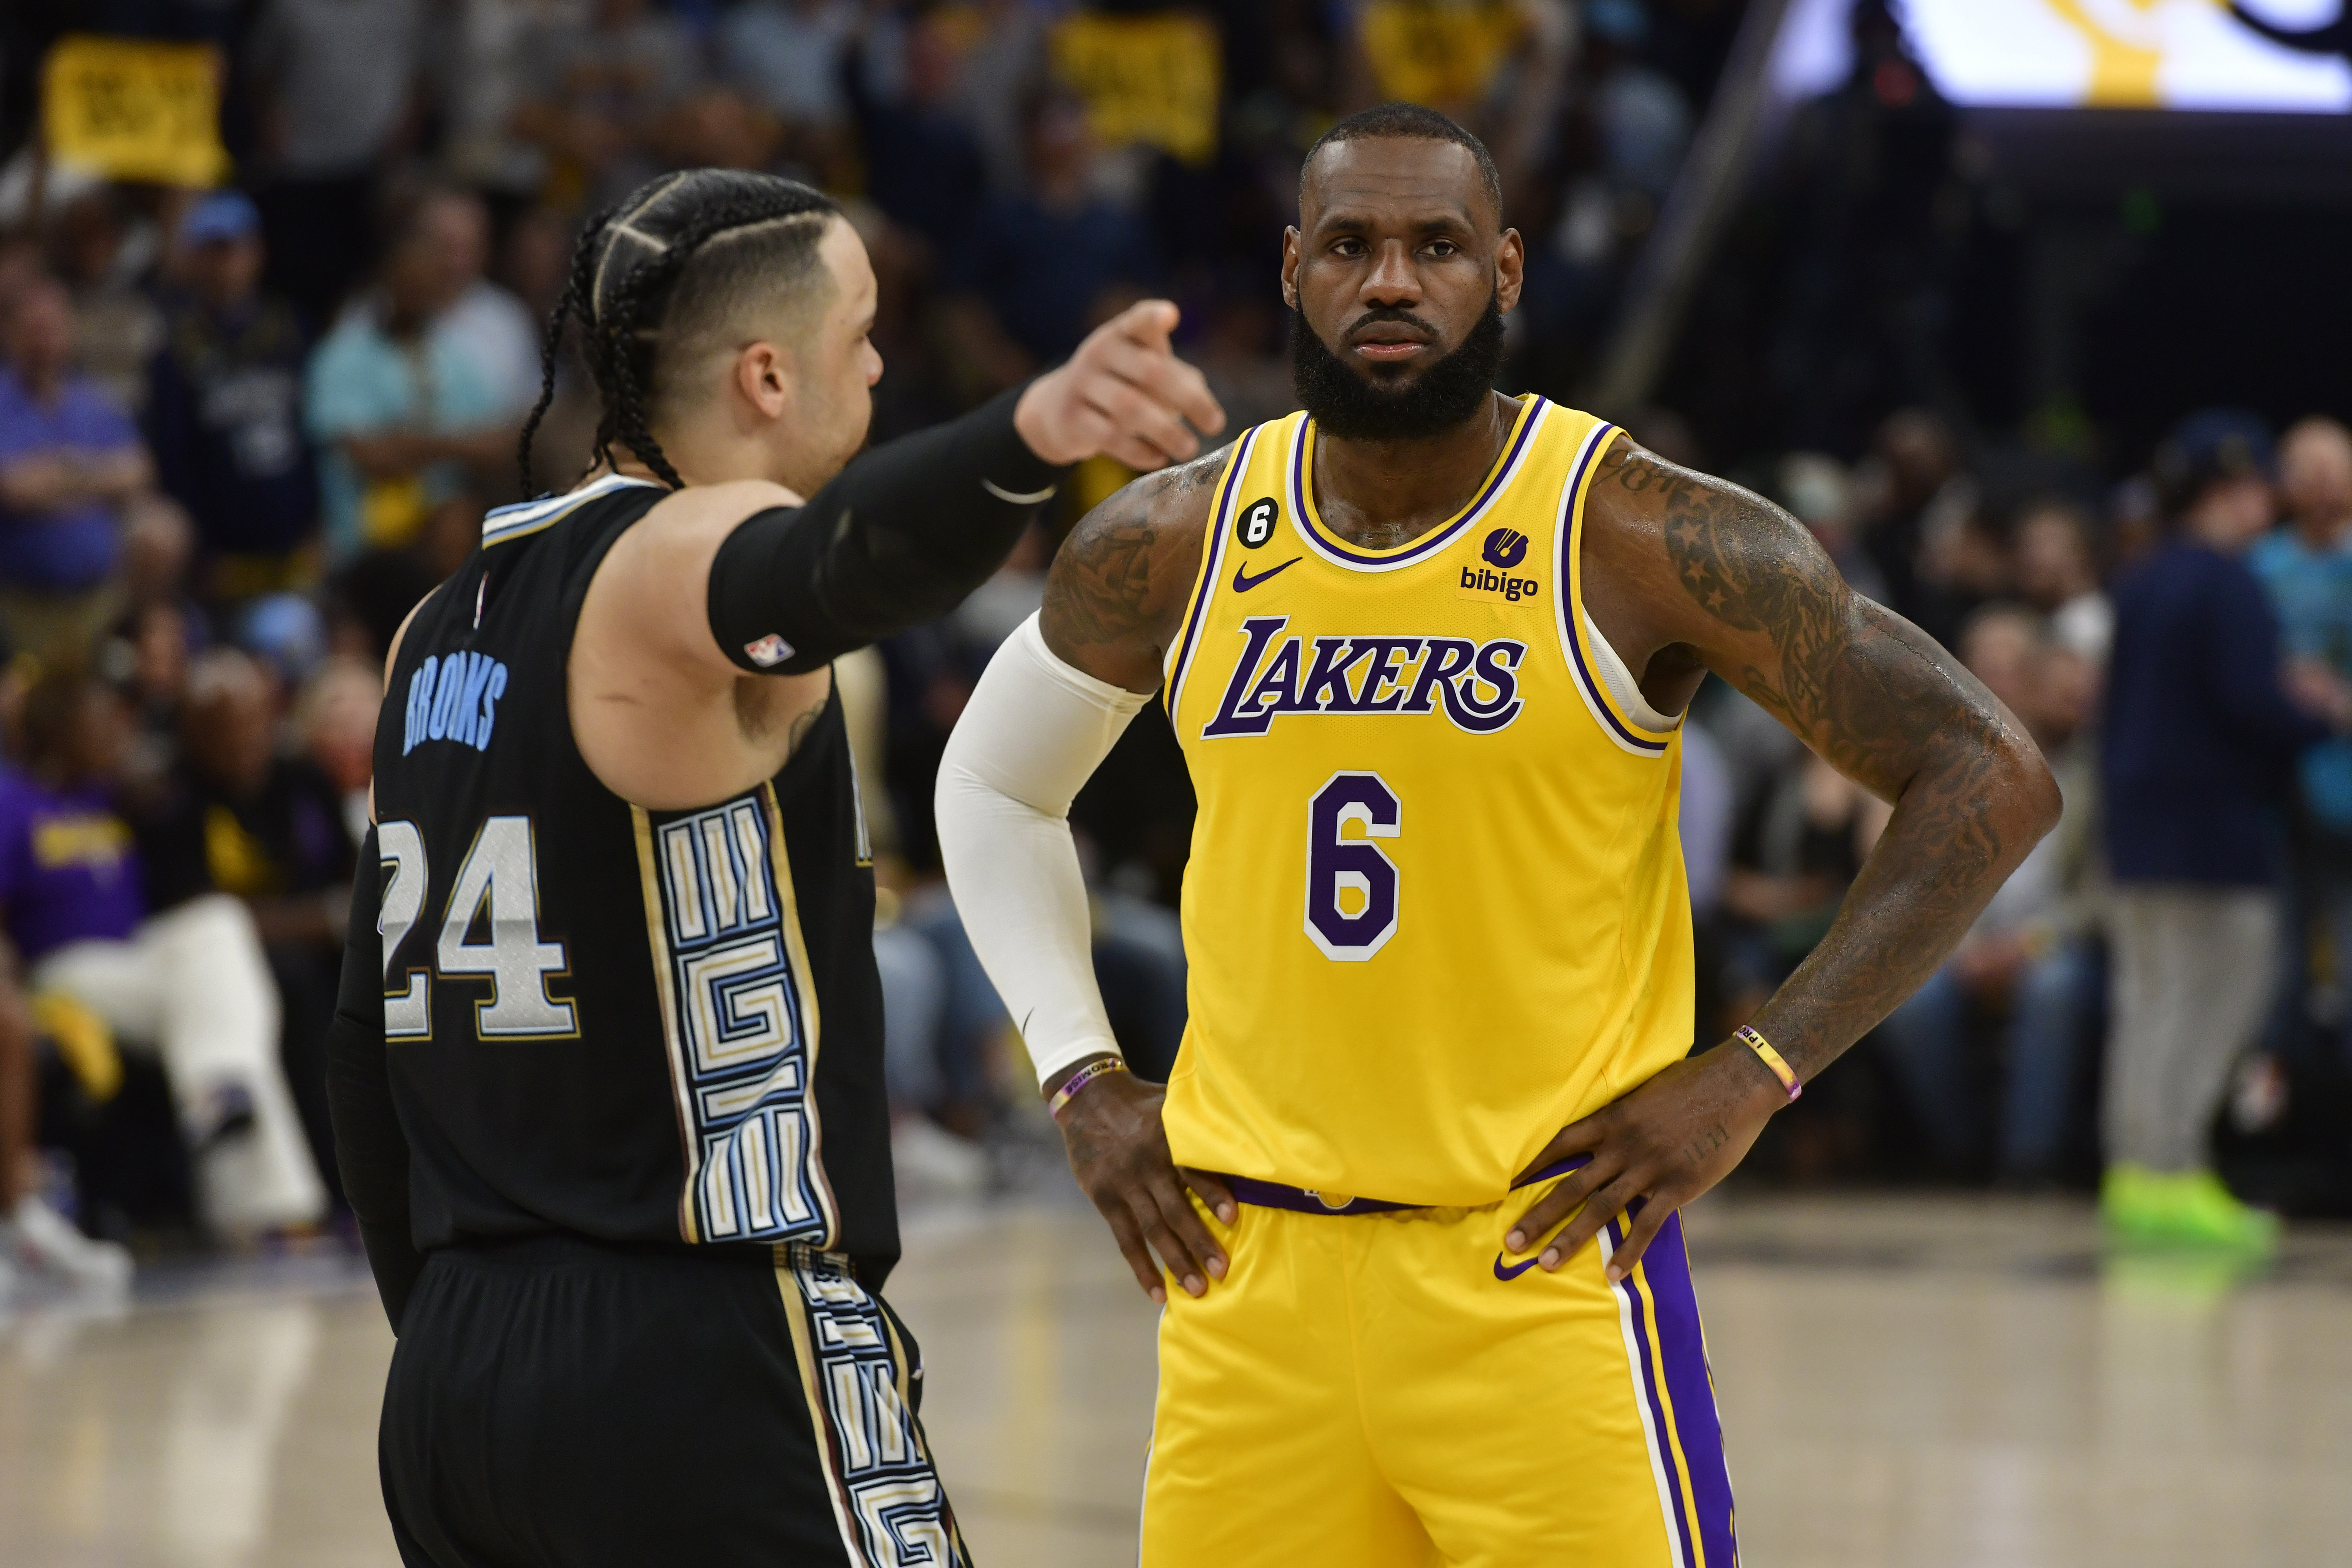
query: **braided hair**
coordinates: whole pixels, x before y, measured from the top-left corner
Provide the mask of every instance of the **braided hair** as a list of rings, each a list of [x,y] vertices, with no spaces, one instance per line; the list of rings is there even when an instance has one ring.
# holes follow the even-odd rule
[[[553,308],[543,340],[541,392],[521,433],[518,455],[526,495],[537,491],[530,465],[533,437],[553,399],[558,357],[566,325],[576,315],[582,356],[601,403],[591,462],[610,465],[617,443],[675,490],[684,485],[650,429],[654,410],[681,389],[674,384],[709,349],[726,346],[733,322],[749,305],[816,292],[806,285],[819,265],[815,249],[838,206],[825,195],[797,182],[759,173],[705,169],[666,175],[649,183],[589,221],[575,246],[565,287]]]

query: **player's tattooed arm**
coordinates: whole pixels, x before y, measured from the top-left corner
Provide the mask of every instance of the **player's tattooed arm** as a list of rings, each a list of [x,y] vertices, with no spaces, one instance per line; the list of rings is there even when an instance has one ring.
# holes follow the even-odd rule
[[[1198,571],[1214,486],[1232,453],[1228,446],[1134,481],[1089,513],[1065,541],[1050,570],[1041,618],[1043,638],[1053,655],[1104,682],[1147,694],[1160,686],[1164,652],[1174,636]],[[1165,1091],[1123,1071],[1096,1077],[1070,1100],[1059,1117],[1070,1163],[1080,1186],[1102,1213],[1140,1287],[1156,1301],[1166,1301],[1164,1277],[1197,1297],[1225,1272],[1226,1258],[1186,1191],[1228,1224],[1236,1214],[1230,1193],[1213,1175],[1174,1166],[1160,1115]]]
[[[2000,884],[2058,818],[2060,795],[2024,727],[1949,654],[1905,620],[1852,591],[1807,529],[1783,511],[1738,486],[1667,464],[1622,439],[1604,458],[1587,501],[1585,565],[1611,614],[1603,626],[1651,692],[1662,685],[1684,699],[1710,670],[1769,710],[1831,764],[1895,808],[1828,934],[1751,1022],[1802,1080],[1810,1080],[1898,1005],[1943,962]],[[1736,1041],[1681,1062],[1559,1135],[1531,1169],[1581,1153],[1592,1159],[1530,1208],[1507,1241],[1522,1251],[1584,1206],[1542,1256],[1555,1267],[1638,1198],[1643,1204],[1611,1268],[1628,1269],[1666,1217],[1736,1166],[1786,1092],[1755,1052]]]
[[[1173,637],[1197,573],[1214,486],[1232,452],[1228,446],[1133,481],[1087,515],[1063,544],[1049,571],[1041,621],[1045,641],[1056,656],[1102,680],[1143,693],[1159,687],[1165,650]]]

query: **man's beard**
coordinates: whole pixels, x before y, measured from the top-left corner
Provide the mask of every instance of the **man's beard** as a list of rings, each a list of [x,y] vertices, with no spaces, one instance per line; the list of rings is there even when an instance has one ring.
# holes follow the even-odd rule
[[[1296,306],[1290,313],[1294,387],[1300,402],[1325,434],[1349,440],[1394,441],[1430,437],[1474,418],[1490,394],[1505,352],[1504,319],[1493,296],[1464,341],[1434,363],[1393,388],[1381,384],[1344,362],[1328,349]],[[1373,319],[1402,319],[1404,311],[1372,311]]]

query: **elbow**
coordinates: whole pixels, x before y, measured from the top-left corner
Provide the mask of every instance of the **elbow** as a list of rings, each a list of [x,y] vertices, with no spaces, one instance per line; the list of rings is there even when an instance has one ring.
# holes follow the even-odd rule
[[[2011,781],[2010,792],[2025,831],[2025,847],[2029,848],[2057,828],[2063,808],[2063,796],[2053,772],[2037,747],[2021,737],[2007,744],[2006,768]]]

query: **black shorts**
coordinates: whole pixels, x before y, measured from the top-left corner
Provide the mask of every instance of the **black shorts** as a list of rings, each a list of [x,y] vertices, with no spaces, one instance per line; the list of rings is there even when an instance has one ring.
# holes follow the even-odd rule
[[[408,1303],[386,1388],[380,1436],[382,1486],[406,1568],[646,1568],[660,1564],[969,1567],[917,1416],[921,1375],[919,1349],[893,1312],[856,1283],[841,1260],[800,1249],[616,1249],[562,1236],[434,1251]]]

